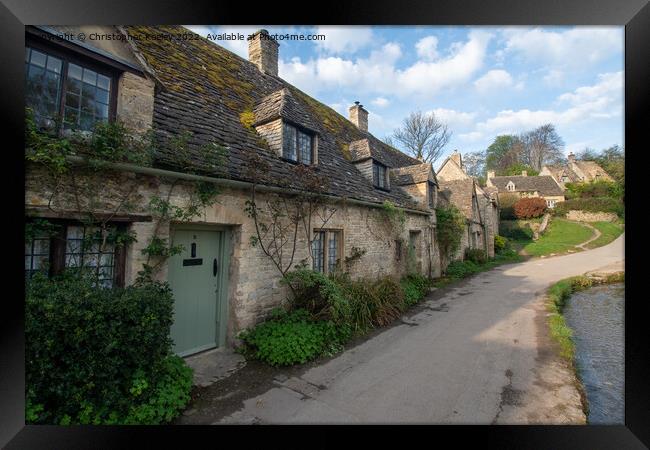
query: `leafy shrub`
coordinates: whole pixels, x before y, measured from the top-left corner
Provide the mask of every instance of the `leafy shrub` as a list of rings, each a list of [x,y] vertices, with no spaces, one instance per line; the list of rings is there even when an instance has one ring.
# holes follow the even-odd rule
[[[480,249],[473,249],[467,248],[465,251],[465,259],[473,262],[478,265],[483,264],[487,261],[487,256],[484,250]]]
[[[407,306],[414,305],[424,298],[428,291],[430,286],[430,281],[424,276],[417,274],[411,274],[401,279],[400,284],[404,293],[404,300]]]
[[[609,197],[617,199],[621,198],[622,195],[619,183],[614,182],[602,181],[596,181],[592,182],[565,183],[566,190],[565,194],[568,199],[585,198],[592,198]]]
[[[304,363],[321,355],[338,351],[342,348],[342,344],[349,338],[349,328],[335,325],[332,321],[313,320],[309,311],[302,309],[297,309],[289,313],[281,310],[275,310],[272,319],[258,325],[250,330],[246,330],[240,333],[239,337],[245,344],[244,353],[251,357],[258,359],[274,366],[285,366],[300,363]]]
[[[593,198],[582,198],[567,200],[563,202],[557,203],[554,209],[554,214],[560,216],[565,216],[569,210],[579,210],[591,212],[604,212],[615,213],[620,217],[624,217],[624,206],[621,201],[610,197],[595,197]]]
[[[336,281],[322,273],[305,268],[300,268],[286,274],[282,281],[290,286],[293,293],[292,305],[293,309],[306,309],[315,319],[330,320],[338,324],[349,323],[351,311],[350,304],[341,287]]]
[[[400,283],[391,277],[387,276],[378,280],[373,284],[372,288],[375,293],[376,297],[375,301],[371,310],[373,324],[380,326],[385,326],[400,316],[406,308],[404,293],[401,288]]]
[[[510,193],[500,194],[499,196],[500,220],[508,220],[515,219],[514,209],[514,205],[519,199],[519,195]]]
[[[531,240],[533,236],[533,232],[528,225],[517,222],[501,222],[500,227],[500,232],[502,236],[510,240],[518,241],[522,241]]]
[[[514,204],[514,213],[517,218],[522,219],[541,217],[547,209],[547,205],[545,200],[540,197],[532,197],[530,198],[522,198]]]
[[[66,424],[87,423],[140,423],[153,424],[167,421],[176,416],[189,400],[192,376],[191,370],[182,361],[171,355],[170,326],[172,322],[173,302],[171,291],[165,283],[152,283],[124,288],[106,289],[95,286],[92,277],[68,274],[50,279],[37,273],[26,285],[25,326],[26,350],[27,421],[34,423]]]
[[[507,238],[503,236],[499,235],[495,235],[494,238],[494,243],[495,253],[501,253],[509,247],[509,243]]]
[[[464,278],[480,271],[480,266],[472,261],[467,260],[465,261],[453,261],[447,266],[446,273],[447,277],[452,278],[459,279]]]

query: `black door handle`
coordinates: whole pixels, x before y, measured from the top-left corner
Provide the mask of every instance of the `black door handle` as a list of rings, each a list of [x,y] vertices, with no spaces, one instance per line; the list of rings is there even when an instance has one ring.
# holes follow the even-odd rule
[[[213,263],[213,276],[216,276],[218,271],[218,262],[217,258],[214,258]]]

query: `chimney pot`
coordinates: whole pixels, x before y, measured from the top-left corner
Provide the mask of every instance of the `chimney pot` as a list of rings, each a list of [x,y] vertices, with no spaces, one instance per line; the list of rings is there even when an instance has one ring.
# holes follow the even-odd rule
[[[359,101],[355,101],[355,104],[349,108],[349,120],[357,126],[361,130],[367,132],[368,130],[368,111],[363,108]]]
[[[249,52],[249,61],[255,64],[261,72],[278,77],[278,49],[279,45],[275,40],[271,38],[267,30],[261,29],[249,37],[248,54]]]
[[[572,163],[575,161],[575,156],[573,152],[570,152],[567,157],[569,162]]]
[[[525,177],[526,175],[527,177],[527,172],[526,170],[522,170],[521,175]]]
[[[495,177],[495,171],[488,171],[487,174],[487,178],[490,179]]]

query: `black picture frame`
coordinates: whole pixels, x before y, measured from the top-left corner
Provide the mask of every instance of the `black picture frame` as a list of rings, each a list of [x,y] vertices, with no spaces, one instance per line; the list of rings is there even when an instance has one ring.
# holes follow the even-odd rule
[[[405,2],[385,1],[310,4],[311,8],[281,8],[274,2],[253,4],[244,2],[146,0],[138,2],[119,0],[91,4],[80,0],[3,0],[0,6],[0,52],[3,64],[1,78],[4,151],[3,195],[8,236],[23,235],[22,220],[11,220],[14,214],[24,208],[24,160],[22,155],[24,114],[23,70],[25,25],[70,24],[249,24],[432,25],[625,25],[625,145],[627,152],[626,226],[625,389],[625,426],[441,426],[405,430],[411,445],[442,445],[446,441],[458,447],[474,440],[478,445],[503,449],[510,448],[577,449],[646,448],[650,445],[650,380],[647,314],[640,275],[645,265],[642,243],[647,242],[640,227],[645,224],[642,194],[648,191],[642,187],[645,141],[643,133],[650,122],[648,111],[650,76],[648,53],[650,38],[650,6],[647,0],[517,0],[413,1]],[[257,434],[226,427],[65,427],[24,425],[24,289],[22,268],[8,263],[3,279],[2,348],[0,387],[0,445],[8,449],[31,448],[128,448],[153,447],[158,440],[165,445],[224,445],[226,432],[239,440],[228,445],[243,445]],[[306,437],[296,438],[293,431],[281,430],[276,444],[326,447],[347,443],[340,435],[300,426]],[[362,431],[388,444],[390,437],[396,437],[394,427],[374,427]],[[23,250],[20,239],[6,239],[10,261],[15,261]],[[276,427],[261,427],[263,435]],[[208,438],[202,444],[193,440],[198,437]]]

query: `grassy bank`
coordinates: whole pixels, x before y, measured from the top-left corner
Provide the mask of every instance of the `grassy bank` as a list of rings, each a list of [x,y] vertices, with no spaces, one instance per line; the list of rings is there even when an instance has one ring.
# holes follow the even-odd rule
[[[510,239],[512,245],[515,250],[524,255],[539,257],[542,256],[565,254],[570,251],[578,251],[575,246],[584,242],[591,238],[593,234],[592,230],[583,224],[556,217],[552,219],[545,233],[536,241],[533,240],[533,233],[529,225],[529,221],[520,220],[516,221],[502,221],[500,227],[502,230],[500,233]]]
[[[601,236],[595,240],[586,245],[587,248],[591,249],[603,246],[609,244],[617,238],[622,234],[624,230],[624,226],[622,223],[614,222],[595,222],[590,224],[601,232]]]

